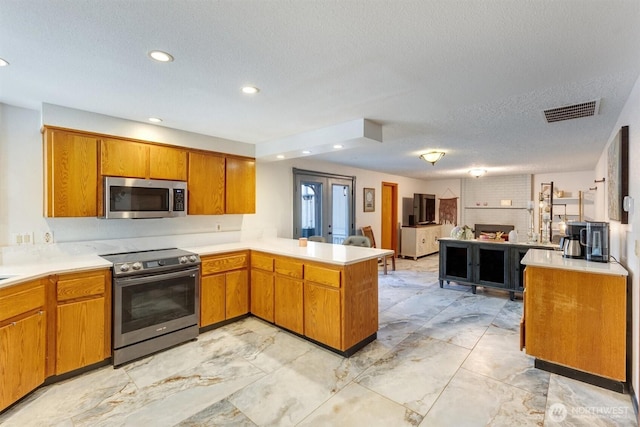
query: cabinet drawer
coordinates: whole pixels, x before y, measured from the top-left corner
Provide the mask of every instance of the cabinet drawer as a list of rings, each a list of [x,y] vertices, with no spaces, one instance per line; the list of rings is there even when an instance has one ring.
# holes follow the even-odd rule
[[[313,282],[339,288],[341,285],[341,271],[312,265],[307,265],[305,269],[305,279]]]
[[[256,253],[252,253],[251,260],[251,267],[257,269],[273,272],[274,270],[274,258],[272,257]]]
[[[44,286],[40,285],[0,297],[0,322],[18,315],[40,308],[44,307],[45,297],[45,293]]]
[[[290,277],[295,278],[303,278],[303,263],[287,259],[281,259],[275,258],[275,269],[276,273]]]
[[[210,258],[202,258],[202,274],[205,275],[238,269],[245,268],[247,267],[247,254],[238,254],[229,256]]]
[[[94,275],[69,279],[58,280],[57,285],[57,301],[60,302],[92,296],[103,295],[105,291],[105,279],[104,275]]]

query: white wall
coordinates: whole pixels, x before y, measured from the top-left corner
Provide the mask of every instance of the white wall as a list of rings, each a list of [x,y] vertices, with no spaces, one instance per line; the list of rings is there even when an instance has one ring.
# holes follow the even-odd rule
[[[599,201],[601,210],[605,220],[610,221],[611,252],[629,272],[632,298],[632,382],[636,397],[640,396],[640,357],[639,353],[640,343],[640,323],[639,319],[640,303],[639,292],[640,270],[640,259],[636,249],[640,243],[640,216],[637,211],[640,207],[640,170],[637,166],[640,162],[640,77],[636,83],[618,119],[616,126],[611,131],[609,142],[603,151],[597,165],[595,175],[598,180],[607,176],[607,149],[612,140],[622,126],[629,126],[629,194],[634,200],[634,207],[629,213],[629,225],[623,225],[619,222],[609,220],[607,216],[605,187],[602,183],[598,185],[598,194],[603,193]]]
[[[339,165],[332,163],[315,161],[308,158],[285,160],[277,162],[257,162],[257,204],[256,209],[259,214],[251,218],[245,218],[245,226],[259,228],[268,225],[275,226],[278,230],[279,237],[293,237],[293,168],[351,176],[356,176],[355,200],[356,230],[365,225],[371,225],[375,236],[381,236],[381,200],[382,182],[389,182],[398,184],[398,221],[402,219],[402,197],[413,197],[413,193],[436,193],[439,187],[430,182],[381,173]],[[363,191],[364,187],[376,189],[375,212],[363,212]],[[448,186],[459,187],[458,180],[449,180]]]

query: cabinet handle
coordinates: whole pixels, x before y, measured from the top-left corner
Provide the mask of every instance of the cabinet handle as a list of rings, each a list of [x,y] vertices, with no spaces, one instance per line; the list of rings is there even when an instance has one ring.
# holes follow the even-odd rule
[[[41,315],[45,312],[41,310],[37,313],[40,315]]]
[[[11,322],[11,326],[16,326],[17,323],[15,322]]]

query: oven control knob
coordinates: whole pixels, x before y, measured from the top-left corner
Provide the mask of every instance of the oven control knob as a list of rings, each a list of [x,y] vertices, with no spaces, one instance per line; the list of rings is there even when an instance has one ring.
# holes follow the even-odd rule
[[[127,263],[125,263],[120,266],[120,271],[125,272],[129,271],[130,267],[131,266]]]
[[[181,256],[179,259],[179,263],[182,264],[186,264],[188,262],[188,258],[185,256]]]
[[[197,260],[197,259],[196,255],[190,255],[189,257],[189,261],[192,262],[196,262]]]
[[[132,266],[133,270],[138,270],[142,269],[143,266],[142,263],[138,262],[134,262]]]

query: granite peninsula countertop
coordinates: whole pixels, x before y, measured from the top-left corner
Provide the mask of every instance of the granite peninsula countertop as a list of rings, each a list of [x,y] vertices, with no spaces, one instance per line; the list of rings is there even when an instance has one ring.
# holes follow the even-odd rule
[[[567,258],[563,257],[561,251],[553,251],[531,248],[522,259],[521,263],[528,266],[561,269],[599,274],[623,276],[628,276],[627,270],[617,262],[613,261],[606,263]]]
[[[179,248],[196,253],[201,256],[212,255],[241,250],[252,250],[265,252],[276,255],[286,256],[337,265],[348,265],[367,260],[388,256],[393,256],[393,250],[360,247],[326,243],[308,242],[306,247],[299,246],[298,240],[283,238],[269,238],[269,239],[195,246],[179,245]],[[15,264],[0,264],[0,289],[9,286],[59,273],[70,273],[103,268],[110,268],[113,264],[96,254],[86,255],[71,255],[45,260]]]

